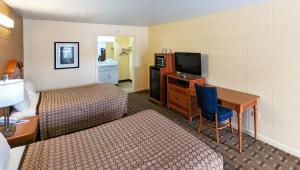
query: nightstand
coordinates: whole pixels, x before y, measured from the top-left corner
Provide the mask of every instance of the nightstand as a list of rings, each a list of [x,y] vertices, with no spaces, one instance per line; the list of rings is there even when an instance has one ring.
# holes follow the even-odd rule
[[[26,118],[23,120],[29,120],[29,122],[16,125],[16,130],[13,136],[6,138],[8,142],[11,147],[15,147],[29,144],[35,142],[37,133],[38,120],[38,116],[34,116],[32,117]]]

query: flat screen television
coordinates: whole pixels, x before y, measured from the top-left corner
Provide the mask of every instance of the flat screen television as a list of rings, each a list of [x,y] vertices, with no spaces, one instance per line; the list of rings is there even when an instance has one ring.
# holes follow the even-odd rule
[[[175,65],[176,71],[184,73],[187,73],[201,76],[202,75],[201,66],[201,53],[195,53],[179,52],[175,52]]]

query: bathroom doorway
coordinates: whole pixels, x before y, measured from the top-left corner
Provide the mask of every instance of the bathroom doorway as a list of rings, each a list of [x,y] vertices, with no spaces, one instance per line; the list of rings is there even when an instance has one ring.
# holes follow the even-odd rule
[[[98,50],[97,61],[98,61],[97,65],[98,75],[97,79],[99,83],[111,83],[115,84],[119,87],[125,91],[129,93],[134,91],[133,84],[134,79],[133,74],[133,59],[132,61],[133,55],[133,37],[129,36],[97,36],[98,46]]]

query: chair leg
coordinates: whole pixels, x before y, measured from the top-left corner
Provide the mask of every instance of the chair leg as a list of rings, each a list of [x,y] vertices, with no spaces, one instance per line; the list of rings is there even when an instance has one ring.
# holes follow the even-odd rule
[[[215,114],[215,122],[216,134],[216,138],[218,145],[219,143],[219,135],[218,122],[218,116],[216,112]]]
[[[200,116],[199,125],[198,132],[201,132],[202,127],[203,123],[203,118],[201,114]]]
[[[230,120],[230,127],[232,136],[234,136],[234,132],[232,124],[233,124],[233,121],[231,117]]]

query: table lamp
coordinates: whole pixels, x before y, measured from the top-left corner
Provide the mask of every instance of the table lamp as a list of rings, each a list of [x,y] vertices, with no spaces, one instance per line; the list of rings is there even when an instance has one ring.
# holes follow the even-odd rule
[[[24,81],[21,79],[17,79],[9,80],[8,81],[7,76],[3,76],[4,80],[1,80],[0,83],[0,108],[5,108],[5,112],[4,123],[5,126],[3,130],[1,131],[4,136],[7,137],[12,136],[14,132],[15,128],[15,126],[11,126],[9,123],[9,117],[10,115],[9,110],[9,106],[15,105],[16,104],[24,100]]]

